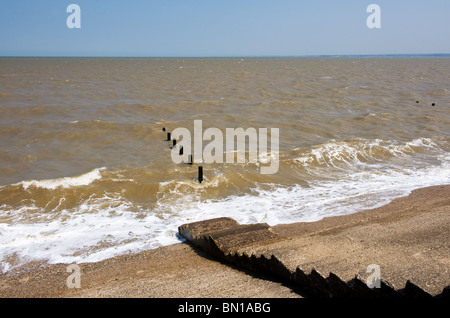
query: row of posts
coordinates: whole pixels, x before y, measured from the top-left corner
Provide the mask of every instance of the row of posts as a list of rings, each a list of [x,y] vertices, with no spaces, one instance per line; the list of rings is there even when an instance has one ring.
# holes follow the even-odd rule
[[[203,168],[202,166],[198,166],[198,179],[199,183],[202,183],[203,179]],[[172,148],[175,148],[176,144],[176,139],[171,139],[171,133],[169,132],[167,132],[167,141],[173,140],[172,141]],[[188,157],[188,164],[192,165],[193,163],[193,159],[192,154],[189,154]],[[179,150],[179,154],[182,155],[183,155],[183,147],[181,146]],[[162,131],[166,131],[166,128],[162,128]]]

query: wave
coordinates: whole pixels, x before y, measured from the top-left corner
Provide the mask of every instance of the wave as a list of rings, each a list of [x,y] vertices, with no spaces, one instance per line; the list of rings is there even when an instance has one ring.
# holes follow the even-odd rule
[[[167,241],[167,237],[175,237],[174,231],[167,235],[164,229],[168,229],[167,221],[156,215],[147,215],[143,218],[135,204],[117,195],[106,194],[102,197],[88,199],[80,203],[77,209],[61,210],[58,217],[31,223],[21,222],[9,224],[0,222],[0,270],[5,272],[33,260],[42,260],[54,263],[93,262],[130,252],[171,244],[175,241],[173,238]],[[0,213],[4,212],[0,206]],[[158,235],[161,231],[165,235]],[[32,207],[27,207],[28,211]]]
[[[436,153],[441,152],[445,152],[439,144],[430,138],[419,138],[402,143],[380,140],[381,139],[369,140],[357,138],[343,141],[337,141],[333,140],[307,149],[297,149],[293,152],[299,156],[291,160],[304,168],[314,167],[324,167],[347,168],[358,164],[384,162],[392,158],[423,153],[428,154],[431,152]]]
[[[106,169],[106,167],[101,168],[97,168],[87,173],[77,176],[43,180],[36,180],[22,181],[14,185],[22,186],[26,190],[31,187],[43,188],[45,189],[54,190],[58,188],[68,188],[81,186],[85,186],[90,184],[96,180],[102,179],[101,171]]]

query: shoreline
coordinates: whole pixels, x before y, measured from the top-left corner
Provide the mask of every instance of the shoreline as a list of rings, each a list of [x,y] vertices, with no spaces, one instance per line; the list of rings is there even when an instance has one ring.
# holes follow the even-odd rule
[[[400,288],[406,279],[411,279],[432,294],[436,294],[450,283],[450,232],[450,184],[417,189],[408,196],[396,199],[381,207],[340,216],[328,217],[318,221],[276,225],[272,227],[274,232],[283,237],[283,241],[265,246],[244,247],[243,252],[256,254],[272,253],[280,258],[287,267],[294,268],[298,266],[315,268],[324,274],[330,271],[337,272],[346,279],[355,275],[366,276],[367,265],[380,263],[382,267],[382,278]],[[69,288],[66,283],[71,273],[66,271],[69,264],[55,264],[33,263],[0,275],[0,297],[7,298],[23,297],[36,298],[55,298],[59,297],[94,298],[120,297],[137,298],[143,297],[158,298],[299,298],[303,296],[282,283],[259,274],[240,269],[218,261],[199,249],[187,243],[179,243],[138,253],[119,256],[99,262],[79,264],[81,288]]]

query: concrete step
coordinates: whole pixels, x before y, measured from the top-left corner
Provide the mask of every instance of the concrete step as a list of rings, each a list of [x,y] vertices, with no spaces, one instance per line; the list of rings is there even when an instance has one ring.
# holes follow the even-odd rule
[[[287,240],[273,231],[267,223],[242,225],[231,218],[216,218],[182,225],[178,228],[179,234],[192,244],[202,249],[214,257],[226,262],[258,273],[272,276],[282,281],[294,284],[304,295],[314,297],[363,297],[367,298],[398,297],[415,297],[422,298],[433,297],[450,297],[449,289],[445,288],[439,295],[431,295],[415,284],[408,280],[403,288],[395,288],[388,282],[380,280],[378,288],[370,288],[355,272],[354,279],[344,280],[334,273],[331,265],[328,276],[323,275],[313,268],[305,269],[298,265],[295,270],[290,269],[277,257],[277,253],[273,246],[277,246],[277,242]],[[249,254],[244,251],[258,251],[260,252]]]

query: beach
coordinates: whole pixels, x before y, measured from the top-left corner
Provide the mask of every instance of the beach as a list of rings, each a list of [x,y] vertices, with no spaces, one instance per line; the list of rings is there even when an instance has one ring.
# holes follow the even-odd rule
[[[357,275],[363,279],[368,277],[367,267],[371,264],[378,264],[381,269],[381,279],[397,290],[403,289],[408,280],[432,296],[441,295],[444,288],[450,284],[450,231],[450,185],[441,185],[414,190],[409,196],[396,199],[384,206],[347,215],[330,217],[314,222],[302,222],[272,226],[272,230],[283,239],[273,243],[243,247],[245,253],[276,255],[285,266],[293,269],[298,266],[304,269],[313,268],[324,275],[333,272],[343,280],[349,280]],[[93,263],[79,263],[81,288],[68,288],[67,279],[71,273],[66,271],[69,264],[30,264],[1,275],[0,284],[0,297],[101,298],[185,298],[298,298],[305,297],[296,286],[291,286],[269,275],[240,268],[216,259],[201,249],[188,243],[179,243],[138,253],[120,256]]]

